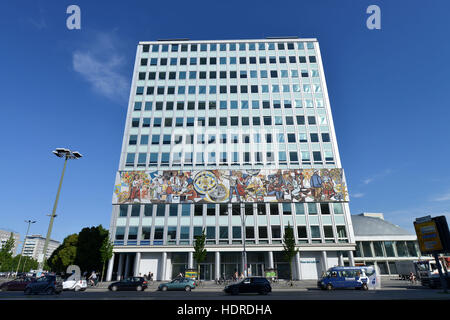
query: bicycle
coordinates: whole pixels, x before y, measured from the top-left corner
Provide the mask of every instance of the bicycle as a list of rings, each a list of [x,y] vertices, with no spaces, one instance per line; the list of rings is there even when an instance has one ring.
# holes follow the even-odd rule
[[[204,282],[201,280],[196,280],[195,283],[196,287],[204,287]]]

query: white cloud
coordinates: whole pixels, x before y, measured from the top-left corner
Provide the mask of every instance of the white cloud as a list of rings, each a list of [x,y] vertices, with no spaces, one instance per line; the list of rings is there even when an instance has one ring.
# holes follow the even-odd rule
[[[72,56],[72,64],[75,71],[82,75],[84,79],[92,85],[94,91],[118,103],[123,103],[127,101],[129,90],[129,80],[124,75],[120,73],[120,69],[125,65],[125,58],[119,53],[115,44],[117,40],[113,35],[101,33],[96,36],[94,44],[89,49],[83,50],[76,50]]]
[[[440,196],[434,198],[433,201],[450,201],[450,192],[448,192],[448,193],[440,195]]]
[[[392,171],[391,169],[387,169],[379,173],[375,174],[370,177],[363,180],[363,184],[367,185],[368,184],[372,182],[377,179],[384,177],[392,173]]]
[[[364,197],[365,194],[363,193],[355,193],[351,195],[351,197],[356,198],[360,198]]]

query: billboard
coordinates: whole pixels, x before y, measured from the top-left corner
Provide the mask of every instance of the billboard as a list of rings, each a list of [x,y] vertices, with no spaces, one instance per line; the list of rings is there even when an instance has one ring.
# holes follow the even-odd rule
[[[415,230],[417,235],[419,245],[422,253],[437,253],[441,252],[445,253],[450,251],[450,240],[448,226],[446,221],[445,216],[433,217],[435,218],[427,217],[417,219],[414,223]]]
[[[156,171],[123,171],[118,173],[113,198],[113,204],[144,203],[202,203],[277,202],[348,202],[347,188],[344,180],[343,171],[340,167],[331,169],[316,169],[276,170],[262,169],[240,170],[207,170],[185,171],[178,170]]]

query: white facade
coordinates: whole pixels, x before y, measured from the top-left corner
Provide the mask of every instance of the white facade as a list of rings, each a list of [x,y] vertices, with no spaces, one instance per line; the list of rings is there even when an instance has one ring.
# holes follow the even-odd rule
[[[14,242],[14,246],[12,250],[12,253],[14,257],[17,253],[17,249],[20,241],[20,234],[12,231],[4,230],[0,230],[0,250],[6,242],[10,239],[11,233],[13,234]]]
[[[38,260],[40,254],[44,253],[43,252],[45,242],[45,238],[40,235],[32,235],[27,237],[25,240],[23,255]],[[60,242],[50,239],[48,245],[46,254],[44,259],[48,259],[56,248],[60,246]]]
[[[204,228],[207,234],[206,248],[210,256],[201,265],[202,278],[211,280],[237,272],[244,272],[243,241],[247,252],[248,274],[263,275],[266,268],[276,268],[280,277],[288,277],[289,266],[283,259],[282,240],[286,226],[292,226],[299,253],[293,261],[294,279],[315,279],[329,267],[343,263],[343,255],[349,256],[351,264],[355,241],[348,202],[335,200],[314,201],[305,190],[305,200],[295,201],[290,197],[277,196],[273,202],[241,202],[237,191],[230,190],[229,203],[208,203],[196,200],[175,203],[162,192],[165,198],[158,197],[158,201],[143,202],[139,190],[136,200],[132,185],[122,193],[123,181],[119,179],[123,172],[145,172],[150,174],[169,171],[190,172],[221,170],[252,172],[260,170],[329,170],[342,169],[319,46],[316,39],[283,38],[275,39],[217,41],[170,41],[140,42],[137,48],[136,58],[113,205],[110,229],[115,244],[114,251],[115,255],[108,268],[108,279],[153,272],[158,280],[166,280],[195,265],[192,257],[194,237]],[[314,199],[326,199],[325,186],[314,190]],[[342,192],[346,194],[344,175]],[[283,190],[290,195],[292,190]]]

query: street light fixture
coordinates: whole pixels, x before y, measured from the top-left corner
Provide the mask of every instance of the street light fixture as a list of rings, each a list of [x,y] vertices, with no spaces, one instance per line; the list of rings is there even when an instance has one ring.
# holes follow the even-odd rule
[[[32,224],[36,223],[36,221],[29,220],[25,220],[26,223],[28,223],[27,231],[24,240],[22,247],[21,254],[19,258],[19,260],[16,272],[16,277],[17,275],[20,265],[24,250],[25,243],[29,232],[30,226]]]
[[[68,149],[64,148],[56,148],[53,152],[57,157],[61,158],[65,158],[64,166],[63,169],[57,193],[52,212],[50,220],[49,226],[45,242],[43,250],[42,258],[40,260],[38,270],[42,271],[46,254],[51,233],[54,219],[57,215],[55,214],[59,198],[60,192],[65,171],[67,163],[67,160],[72,159],[78,159],[82,157],[82,154],[77,151],[72,151]]]

